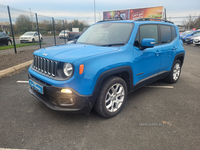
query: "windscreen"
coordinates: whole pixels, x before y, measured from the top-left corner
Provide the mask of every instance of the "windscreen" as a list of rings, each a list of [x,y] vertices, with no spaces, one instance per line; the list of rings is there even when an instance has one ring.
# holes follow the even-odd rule
[[[77,43],[87,44],[99,46],[114,46],[125,45],[128,41],[132,31],[134,23],[100,23],[92,26],[85,31],[77,41]]]
[[[186,32],[183,34],[181,35],[189,35],[193,33],[193,31],[188,31],[190,32]]]
[[[196,32],[195,34],[194,32],[194,36],[200,36],[200,32]]]
[[[27,32],[23,35],[33,35],[35,33]]]

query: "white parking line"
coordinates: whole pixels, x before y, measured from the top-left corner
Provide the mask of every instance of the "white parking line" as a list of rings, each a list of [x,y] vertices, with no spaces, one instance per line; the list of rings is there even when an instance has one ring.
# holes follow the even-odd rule
[[[4,148],[0,148],[0,150],[29,150],[27,149],[16,149]]]
[[[157,88],[164,88],[171,89],[175,87],[172,86],[146,86],[144,87]]]
[[[17,83],[27,83],[28,85],[29,81],[17,81]]]

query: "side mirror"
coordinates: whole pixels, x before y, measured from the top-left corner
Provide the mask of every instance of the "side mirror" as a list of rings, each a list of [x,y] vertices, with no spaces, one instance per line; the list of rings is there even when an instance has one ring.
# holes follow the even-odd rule
[[[143,49],[147,48],[151,48],[154,47],[155,43],[155,39],[149,38],[144,38],[146,39],[142,39],[141,44],[141,45],[143,48]]]
[[[76,38],[73,42],[73,44],[76,44],[77,40]]]

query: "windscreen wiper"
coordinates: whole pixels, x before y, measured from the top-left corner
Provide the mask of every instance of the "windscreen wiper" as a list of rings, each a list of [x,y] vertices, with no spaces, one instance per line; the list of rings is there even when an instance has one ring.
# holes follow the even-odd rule
[[[100,45],[101,46],[107,46],[107,47],[119,45],[126,45],[123,43],[112,43],[114,44],[110,44]]]

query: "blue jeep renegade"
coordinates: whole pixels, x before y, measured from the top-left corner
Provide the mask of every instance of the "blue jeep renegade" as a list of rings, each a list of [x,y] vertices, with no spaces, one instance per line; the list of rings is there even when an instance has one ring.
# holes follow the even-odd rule
[[[145,85],[160,79],[164,79],[170,83],[176,83],[179,79],[184,59],[185,52],[179,34],[178,27],[171,22],[165,20],[157,19],[142,18],[134,21],[129,20],[125,21],[104,21],[96,23],[86,30],[78,39],[75,44],[63,45],[40,49],[34,52],[33,63],[29,69],[29,83],[30,87],[29,92],[34,96],[53,110],[89,113],[93,107],[97,113],[107,118],[117,115],[122,109],[129,93]]]

